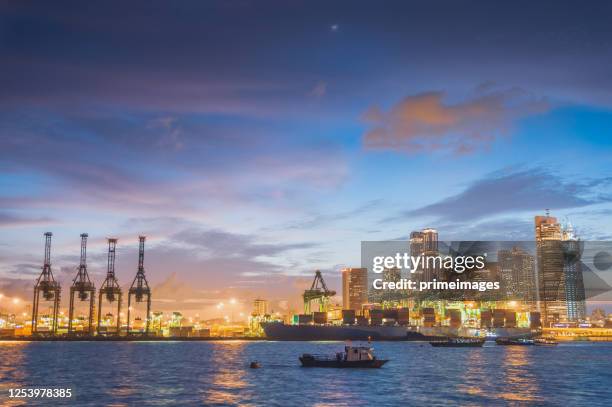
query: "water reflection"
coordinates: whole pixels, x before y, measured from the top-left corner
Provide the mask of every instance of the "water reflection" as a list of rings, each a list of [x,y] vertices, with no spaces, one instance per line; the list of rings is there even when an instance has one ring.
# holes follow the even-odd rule
[[[490,386],[490,376],[485,372],[486,362],[483,355],[482,349],[476,349],[469,353],[466,358],[466,369],[463,378],[465,382],[460,384],[456,387],[458,392],[473,396],[477,395],[481,396],[486,394],[486,389]]]
[[[503,383],[499,393],[499,397],[506,400],[515,401],[537,401],[541,400],[537,378],[532,369],[532,349],[525,346],[509,346],[504,349],[503,363],[501,367],[503,374]]]
[[[9,389],[21,388],[25,386],[25,373],[22,368],[24,359],[24,348],[29,344],[22,342],[0,341],[0,395],[4,396],[8,395]],[[14,399],[2,400],[2,405],[11,406],[26,405],[25,400]]]
[[[209,361],[202,361],[202,363],[215,363],[210,367],[212,375],[212,379],[207,379],[203,402],[208,405],[210,404],[227,405],[246,405],[247,396],[249,384],[245,379],[247,367],[244,360],[244,354],[245,342],[240,341],[232,342],[219,342],[213,347]]]

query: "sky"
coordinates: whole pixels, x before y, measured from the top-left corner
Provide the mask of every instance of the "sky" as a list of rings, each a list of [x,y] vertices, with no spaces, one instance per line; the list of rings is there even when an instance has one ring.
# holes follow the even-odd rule
[[[80,233],[87,232],[89,272],[99,287],[106,272],[106,237],[118,237],[117,272],[120,283],[128,287],[137,269],[138,234],[147,235],[145,269],[154,291],[154,306],[214,313],[214,303],[237,296],[246,311],[255,296],[273,299],[280,310],[298,307],[302,290],[319,268],[331,287],[340,292],[340,268],[359,265],[361,240],[405,239],[412,230],[437,227],[441,240],[532,240],[534,216],[548,209],[563,222],[572,224],[582,240],[612,240],[612,31],[610,2],[528,2],[494,3],[485,1],[379,2],[347,1],[225,1],[52,3],[9,0],[0,4],[0,285],[4,295],[28,298],[43,261],[43,232],[53,231],[52,261],[54,274],[66,290],[78,264]]]

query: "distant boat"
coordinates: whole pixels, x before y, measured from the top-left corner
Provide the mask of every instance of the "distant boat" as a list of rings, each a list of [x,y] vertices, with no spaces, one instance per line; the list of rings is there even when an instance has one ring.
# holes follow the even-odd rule
[[[541,337],[542,338],[538,338],[534,339],[534,344],[538,346],[553,346],[558,345],[558,343],[555,339],[551,338],[547,338]]]
[[[339,368],[381,368],[388,360],[377,359],[373,354],[373,349],[370,347],[362,347],[346,346],[344,352],[339,352],[334,356],[326,356],[307,354],[303,354],[299,359],[303,367],[316,367]]]
[[[486,340],[482,338],[474,338],[470,337],[468,338],[462,337],[457,338],[449,338],[445,340],[432,341],[428,342],[434,347],[482,347]]]
[[[535,345],[535,341],[533,339],[523,338],[497,338],[495,341],[497,345],[512,346],[526,346]]]

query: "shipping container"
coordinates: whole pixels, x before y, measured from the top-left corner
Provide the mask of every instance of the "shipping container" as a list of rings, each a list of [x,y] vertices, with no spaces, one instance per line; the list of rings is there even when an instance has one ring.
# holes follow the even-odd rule
[[[513,311],[507,310],[505,316],[505,327],[510,328],[515,328],[517,320],[516,319],[516,313]]]
[[[492,312],[489,310],[482,310],[481,313],[481,328],[491,328],[492,326]]]
[[[314,323],[317,324],[323,324],[327,323],[327,313],[325,312],[314,312],[313,315]]]
[[[533,329],[537,329],[541,327],[541,314],[538,312],[531,312],[530,315],[530,328]]]
[[[300,314],[298,317],[298,323],[301,324],[308,324],[312,323],[313,319],[312,315],[308,314]]]
[[[342,310],[342,316],[343,324],[351,325],[355,323],[355,310]]]
[[[496,309],[494,310],[493,311],[493,327],[496,328],[501,328],[505,326],[505,322],[506,310],[504,309]]]
[[[372,309],[369,311],[370,317],[370,325],[381,325],[383,321],[383,311],[379,309]]]
[[[447,311],[450,321],[450,326],[454,328],[457,328],[461,326],[461,321],[462,323],[461,316],[461,311],[457,309],[448,309]]]
[[[409,308],[401,308],[397,310],[397,321],[399,325],[408,325],[409,323]]]

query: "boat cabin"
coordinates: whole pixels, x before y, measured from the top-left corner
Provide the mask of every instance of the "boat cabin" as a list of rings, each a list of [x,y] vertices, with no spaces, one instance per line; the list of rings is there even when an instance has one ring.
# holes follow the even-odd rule
[[[374,358],[371,347],[363,347],[345,346],[345,350],[343,359],[346,361],[354,361],[373,360]],[[340,355],[342,354],[337,354]]]

